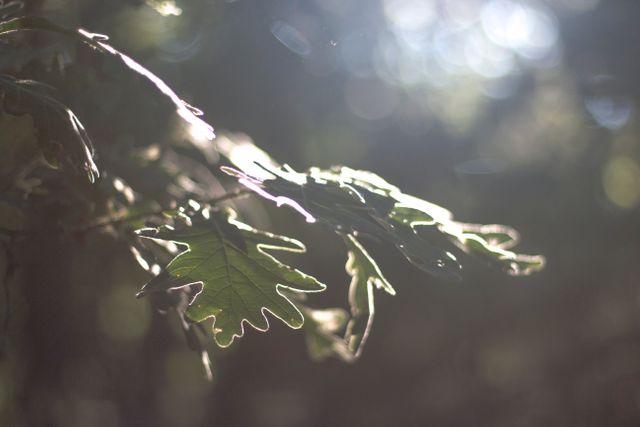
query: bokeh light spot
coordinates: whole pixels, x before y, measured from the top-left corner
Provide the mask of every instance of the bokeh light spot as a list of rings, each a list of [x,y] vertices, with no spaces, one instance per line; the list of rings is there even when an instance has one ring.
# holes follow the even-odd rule
[[[585,99],[585,106],[588,111],[596,122],[603,127],[613,130],[619,129],[627,123],[631,115],[633,108],[633,102],[629,96],[595,96]]]
[[[421,0],[387,0],[383,3],[386,16],[390,24],[397,29],[403,31],[414,31],[424,29],[435,18],[434,7],[434,3]]]
[[[636,207],[640,202],[640,167],[636,161],[629,157],[614,157],[608,161],[605,167],[603,175],[603,187],[608,200],[616,206],[623,209],[630,209]]]
[[[176,5],[175,0],[146,0],[146,4],[152,8],[162,16],[180,16],[182,13],[182,9]]]

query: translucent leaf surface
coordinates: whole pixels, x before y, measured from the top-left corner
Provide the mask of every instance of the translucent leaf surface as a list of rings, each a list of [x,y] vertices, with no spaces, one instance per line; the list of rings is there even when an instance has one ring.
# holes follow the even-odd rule
[[[356,358],[360,356],[371,329],[375,313],[374,296],[374,288],[381,289],[394,296],[396,292],[386,279],[375,262],[360,243],[352,236],[345,236],[345,240],[348,250],[348,259],[345,267],[347,272],[352,277],[349,289],[349,302],[352,317],[347,326],[345,338],[349,348]]]
[[[331,356],[335,356],[342,360],[349,362],[354,360],[353,353],[349,350],[346,341],[336,333],[345,327],[349,316],[347,312],[339,308],[319,309],[314,309],[303,306],[299,306],[305,318],[305,322],[303,328],[306,334],[306,340],[309,353],[312,359],[319,361],[327,358]]]
[[[192,225],[179,228],[164,227],[143,229],[138,232],[141,237],[174,242],[188,247],[167,265],[165,273],[152,280],[142,289],[143,293],[201,283],[202,289],[185,313],[194,322],[214,317],[213,332],[217,344],[222,347],[229,346],[235,338],[243,335],[245,322],[259,330],[267,331],[269,324],[264,312],[268,311],[294,329],[303,326],[303,316],[291,301],[280,291],[284,289],[300,292],[318,292],[324,290],[325,286],[312,277],[282,263],[265,251],[270,250],[304,252],[304,246],[296,240],[256,230],[234,219],[234,214],[213,213],[209,218],[194,218]]]
[[[288,205],[303,215],[308,222],[319,222],[342,234],[368,236],[392,244],[415,266],[431,274],[447,279],[460,279],[461,266],[452,251],[458,249],[481,258],[512,275],[527,275],[539,270],[544,266],[544,257],[519,254],[506,250],[517,243],[518,235],[516,231],[507,226],[468,224],[455,221],[450,211],[420,198],[402,193],[399,189],[372,172],[355,170],[347,167],[336,167],[326,170],[312,168],[306,173],[297,172],[288,166],[278,167],[274,161],[265,161],[263,155],[252,160],[246,157],[236,165],[248,171],[223,168],[229,174],[237,177],[241,183],[265,198],[275,201],[279,206]],[[232,146],[226,148],[226,156],[233,161],[235,154]],[[251,154],[245,141],[241,146],[244,153]],[[266,173],[255,173],[256,167],[261,167]]]

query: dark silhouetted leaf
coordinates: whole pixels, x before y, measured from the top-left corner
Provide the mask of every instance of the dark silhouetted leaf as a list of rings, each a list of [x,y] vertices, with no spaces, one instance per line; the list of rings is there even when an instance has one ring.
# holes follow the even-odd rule
[[[28,31],[37,30],[53,32],[72,37],[102,52],[115,56],[130,70],[145,78],[175,106],[177,114],[193,127],[193,132],[209,140],[214,138],[213,127],[197,116],[203,115],[201,111],[185,102],[162,80],[135,60],[107,44],[108,36],[89,32],[83,29],[73,30],[60,26],[44,18],[35,16],[24,16],[0,23],[0,35],[8,34],[19,31]]]
[[[0,75],[0,83],[6,91],[10,91],[19,96],[25,96],[45,106],[68,122],[69,128],[73,133],[78,144],[73,147],[67,146],[69,157],[72,163],[78,163],[87,175],[90,182],[94,182],[99,175],[99,171],[94,161],[94,149],[90,138],[81,122],[72,110],[42,90],[41,86],[30,80],[21,80],[5,75]],[[54,168],[58,168],[58,154],[60,150],[60,144],[51,140],[48,135],[42,135],[38,140],[41,151],[48,164]]]

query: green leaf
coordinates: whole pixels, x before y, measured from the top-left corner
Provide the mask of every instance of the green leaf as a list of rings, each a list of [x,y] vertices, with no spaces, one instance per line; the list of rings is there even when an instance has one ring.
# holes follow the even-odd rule
[[[308,222],[319,222],[339,233],[370,237],[393,245],[415,266],[431,274],[447,279],[460,279],[461,266],[452,251],[462,252],[480,257],[511,275],[528,275],[544,267],[544,257],[519,254],[505,250],[515,245],[518,239],[517,231],[505,226],[468,224],[454,221],[450,211],[420,198],[406,194],[373,172],[356,170],[346,167],[336,167],[326,170],[312,168],[306,173],[300,173],[285,165],[280,167],[263,152],[250,149],[250,142],[244,141],[236,146],[243,154],[236,153],[233,143],[227,141],[224,151],[225,156],[235,163],[242,171],[223,166],[223,171],[238,178],[239,182],[263,197],[276,202],[279,206],[288,205],[303,215]]]
[[[545,258],[541,256],[519,254],[503,249],[513,243],[509,240],[503,240],[506,238],[504,234],[494,237],[495,233],[479,234],[455,231],[451,231],[452,226],[448,228],[449,231],[458,241],[461,246],[470,253],[474,254],[501,269],[506,273],[513,276],[520,276],[529,275],[544,268],[545,264]],[[493,242],[486,239],[490,239],[494,238]]]
[[[67,147],[70,160],[74,164],[79,163],[86,174],[90,182],[95,182],[96,178],[100,176],[99,171],[94,161],[94,149],[91,140],[82,123],[72,110],[62,103],[41,90],[43,86],[31,80],[20,80],[8,75],[0,75],[0,83],[8,93],[13,94],[17,99],[25,97],[35,101],[45,106],[66,121],[76,140],[79,144],[73,147]],[[53,168],[58,168],[58,157],[61,146],[58,142],[51,140],[49,135],[41,131],[38,136],[38,142],[43,159]]]
[[[339,308],[319,309],[313,309],[300,304],[298,306],[304,315],[305,320],[303,328],[310,357],[314,360],[319,361],[323,360],[331,356],[335,356],[344,361],[349,362],[354,360],[353,354],[349,349],[345,340],[336,334],[339,330],[343,329],[349,317],[348,313],[344,310]]]
[[[392,244],[412,263],[421,269],[435,275],[450,279],[458,279],[460,267],[455,257],[447,250],[420,237],[408,221],[396,220],[403,212],[393,213],[398,202],[406,211],[405,203],[414,199],[424,203],[415,205],[424,209],[433,206],[431,218],[442,217],[447,211],[429,203],[410,196],[404,197],[400,203],[394,197],[389,184],[379,187],[374,184],[383,179],[371,173],[342,168],[327,170],[311,169],[308,174],[302,174],[294,171],[289,168],[280,170],[268,169],[276,178],[259,181],[241,172],[226,167],[227,173],[237,176],[241,183],[266,198],[273,200],[279,205],[289,205],[302,214],[311,222],[317,221],[326,225],[338,233],[368,235]],[[420,216],[424,220],[427,214]],[[364,178],[371,180],[365,182]]]
[[[401,223],[411,227],[420,226],[428,226],[435,225],[436,223],[435,219],[428,213],[405,204],[401,203],[395,203],[393,210],[389,214],[390,218]]]
[[[385,291],[391,295],[395,295],[395,291],[383,275],[375,262],[360,243],[352,235],[346,235],[344,240],[348,250],[348,258],[345,268],[347,272],[352,278],[349,289],[349,301],[352,317],[347,326],[345,338],[349,349],[357,359],[360,356],[371,329],[375,313],[374,296],[374,287]]]
[[[214,318],[213,331],[216,342],[221,347],[228,347],[236,337],[242,337],[244,333],[244,322],[261,331],[267,331],[269,324],[263,312],[268,311],[292,328],[301,328],[305,319],[296,307],[281,291],[286,289],[298,292],[318,292],[324,290],[325,286],[312,277],[282,263],[265,251],[272,250],[295,252],[304,252],[304,245],[293,239],[257,230],[235,219],[234,212],[206,214],[203,210],[202,217],[192,219],[193,225],[174,228],[167,226],[139,230],[138,234],[143,238],[171,241],[188,247],[167,265],[166,272],[153,279],[142,289],[142,293],[179,287],[198,283],[202,285],[202,289],[185,313],[191,320],[199,322],[208,318]]]
[[[492,224],[488,225],[461,223],[457,223],[463,232],[469,234],[474,234],[484,240],[490,245],[504,249],[508,249],[516,245],[520,239],[519,234],[515,229],[502,225]]]

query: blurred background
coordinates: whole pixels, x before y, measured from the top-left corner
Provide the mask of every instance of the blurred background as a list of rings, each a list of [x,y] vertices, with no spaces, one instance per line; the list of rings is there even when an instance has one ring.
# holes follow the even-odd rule
[[[202,109],[217,131],[243,132],[278,160],[299,170],[340,164],[373,171],[409,193],[451,209],[460,221],[514,225],[522,234],[521,252],[545,254],[548,264],[544,272],[517,279],[472,262],[465,266],[465,280],[454,284],[425,275],[389,248],[371,248],[398,296],[378,294],[375,325],[362,358],[352,366],[333,359],[316,364],[307,357],[303,334],[272,320],[268,334],[250,330],[228,350],[212,349],[215,379],[207,383],[197,355],[187,349],[177,318],[157,314],[146,300],[132,297],[149,276],[130,258],[126,245],[108,233],[94,233],[78,240],[47,236],[23,246],[7,353],[0,363],[0,419],[4,425],[119,426],[639,426],[640,420],[640,125],[637,107],[640,100],[640,2],[617,0],[235,0],[111,0],[36,0],[27,2],[26,11],[46,16],[60,24],[110,35],[111,43],[155,72],[188,101]],[[53,35],[39,34],[30,58],[55,55],[59,64],[79,63],[85,68],[63,93],[86,125],[106,163],[110,144],[146,144],[178,126],[146,94],[150,91],[126,73],[90,58],[90,50]],[[330,290],[314,299],[318,306],[346,306],[345,254],[338,237],[253,198],[242,205],[253,225],[296,237],[307,243],[308,253],[293,262],[328,285]],[[17,61],[5,55],[3,66]]]

